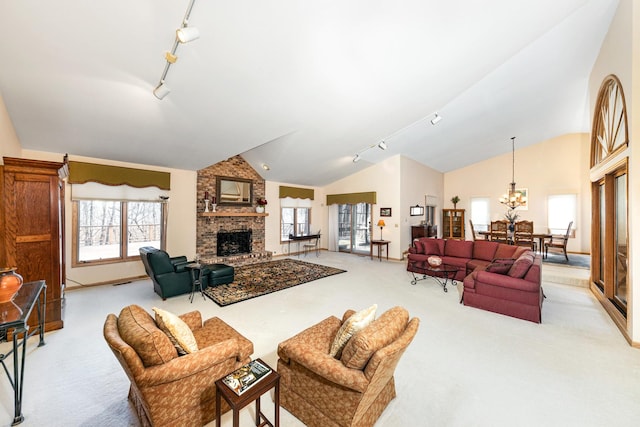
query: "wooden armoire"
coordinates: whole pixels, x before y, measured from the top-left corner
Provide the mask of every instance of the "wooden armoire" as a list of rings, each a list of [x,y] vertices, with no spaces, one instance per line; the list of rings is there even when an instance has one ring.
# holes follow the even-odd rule
[[[46,331],[63,328],[62,314],[64,291],[64,183],[59,179],[58,172],[63,163],[3,157],[4,165],[0,165],[0,266],[17,267],[17,271],[25,281],[46,280]],[[28,323],[33,326],[37,325],[37,316],[34,309]]]

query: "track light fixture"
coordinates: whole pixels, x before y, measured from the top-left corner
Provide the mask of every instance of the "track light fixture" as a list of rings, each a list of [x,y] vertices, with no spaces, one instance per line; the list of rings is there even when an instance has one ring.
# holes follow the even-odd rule
[[[176,36],[179,41],[184,44],[190,42],[199,38],[200,34],[198,29],[194,27],[186,27],[186,26],[176,30]]]
[[[170,66],[176,62],[178,58],[176,54],[177,47],[181,43],[187,43],[196,39],[199,38],[199,32],[197,28],[193,27],[188,27],[188,23],[195,0],[190,0],[189,4],[180,28],[176,32],[176,36],[171,50],[165,53],[165,57],[166,63],[159,82],[155,89],[153,91],[154,96],[161,100],[170,93],[170,89],[166,86],[165,82]]]
[[[153,93],[157,98],[161,100],[170,93],[170,89],[165,83],[164,85],[164,81],[161,81],[159,85],[154,89]]]
[[[360,161],[361,159],[360,155],[358,154],[356,154],[353,158],[353,163],[356,163]]]
[[[385,141],[384,140],[382,141],[378,144],[378,146],[381,150],[385,150],[387,149],[387,145]]]
[[[442,117],[438,115],[437,111],[434,116],[430,121],[432,125],[435,125],[439,123],[442,119]]]

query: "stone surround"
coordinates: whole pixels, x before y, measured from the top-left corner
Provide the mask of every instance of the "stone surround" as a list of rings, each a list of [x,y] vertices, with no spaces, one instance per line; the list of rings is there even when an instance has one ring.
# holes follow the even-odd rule
[[[236,156],[198,171],[197,180],[197,194],[198,206],[196,251],[203,263],[223,263],[236,266],[263,262],[271,260],[272,253],[265,250],[265,217],[259,216],[225,216],[205,217],[200,214],[204,211],[204,200],[205,191],[209,193],[210,198],[216,196],[216,176],[222,176],[249,179],[253,181],[253,200],[265,196],[265,180],[240,156]],[[248,254],[237,254],[226,257],[219,257],[217,253],[217,231],[222,230],[231,231],[252,229],[252,252]],[[240,213],[255,213],[255,201],[253,206],[218,206],[216,211],[222,213],[227,212],[236,214]]]

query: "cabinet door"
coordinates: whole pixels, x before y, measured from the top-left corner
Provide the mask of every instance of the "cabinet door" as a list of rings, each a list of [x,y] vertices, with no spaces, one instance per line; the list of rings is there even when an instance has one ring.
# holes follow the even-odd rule
[[[11,172],[12,168],[5,166],[3,200],[5,208],[5,227],[6,260],[9,265],[17,267],[17,272],[23,276],[24,281],[46,280],[46,330],[58,329],[62,327],[61,311],[62,307],[62,280],[60,218],[61,206],[59,179],[57,175],[32,173]],[[33,325],[37,324],[37,316],[34,310],[28,324]]]

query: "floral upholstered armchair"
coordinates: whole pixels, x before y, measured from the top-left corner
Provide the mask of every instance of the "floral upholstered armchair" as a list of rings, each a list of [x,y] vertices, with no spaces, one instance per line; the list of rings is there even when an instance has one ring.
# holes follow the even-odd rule
[[[249,362],[253,349],[253,343],[217,317],[206,320],[203,324],[200,312],[194,311],[178,316],[156,309],[156,320],[142,308],[136,305],[131,305],[124,308],[119,315],[108,314],[104,326],[104,337],[131,382],[129,397],[143,426],[194,426],[207,424],[216,417],[216,392],[215,381],[228,373]],[[165,328],[177,317],[189,329],[188,337],[175,333],[171,336],[160,327]],[[223,411],[230,409],[224,404]]]
[[[396,397],[394,371],[402,355],[417,333],[419,322],[418,318],[409,319],[409,314],[403,307],[393,307],[363,329],[355,333],[346,343],[338,359],[330,354],[332,345],[343,324],[354,314],[353,310],[346,311],[342,320],[332,316],[279,344],[278,349],[278,371],[281,375],[280,390],[281,405],[308,426],[373,426],[390,401]]]

